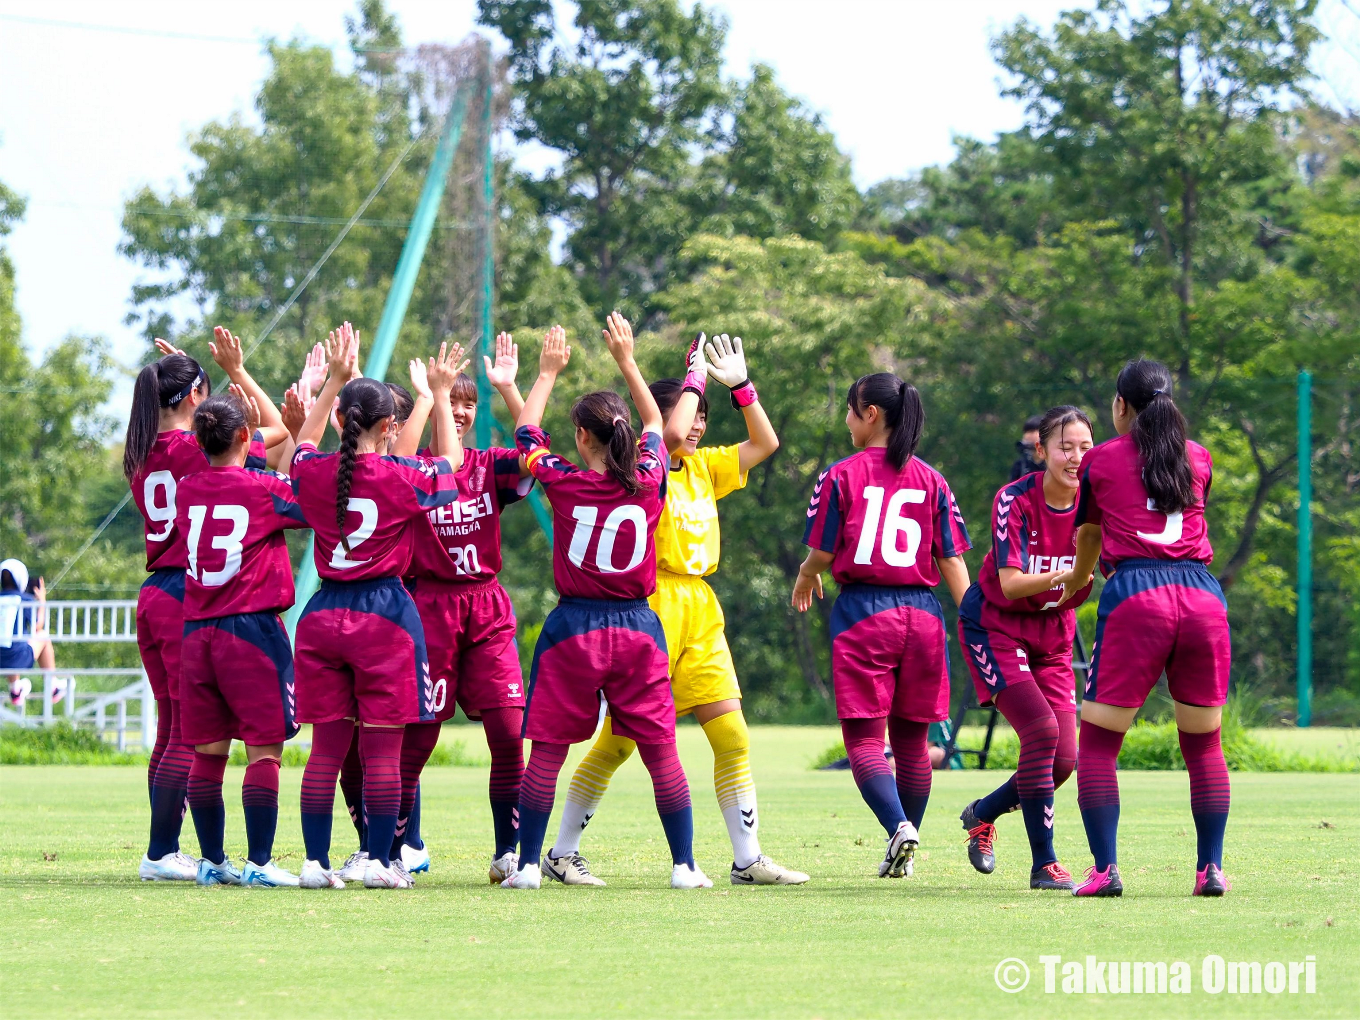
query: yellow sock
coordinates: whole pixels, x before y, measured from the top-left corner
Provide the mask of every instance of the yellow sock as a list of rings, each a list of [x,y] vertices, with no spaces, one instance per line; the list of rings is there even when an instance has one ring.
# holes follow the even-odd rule
[[[710,720],[702,725],[714,753],[714,777],[715,791],[733,847],[734,863],[739,869],[749,866],[761,853],[757,832],[758,828],[757,798],[749,761],[749,732],[742,712],[737,710]]]
[[[612,720],[607,715],[598,738],[576,769],[569,784],[559,828],[559,835],[552,848],[552,856],[557,857],[579,851],[581,835],[593,816],[615,772],[632,754],[637,745],[631,739],[612,734]]]

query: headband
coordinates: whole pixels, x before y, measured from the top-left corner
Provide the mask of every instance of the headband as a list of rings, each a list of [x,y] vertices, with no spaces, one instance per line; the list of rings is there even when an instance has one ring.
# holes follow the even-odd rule
[[[205,371],[200,365],[198,372],[192,381],[177,393],[168,399],[164,406],[169,407],[174,407],[179,403],[190,395],[201,383],[207,381],[207,376]]]

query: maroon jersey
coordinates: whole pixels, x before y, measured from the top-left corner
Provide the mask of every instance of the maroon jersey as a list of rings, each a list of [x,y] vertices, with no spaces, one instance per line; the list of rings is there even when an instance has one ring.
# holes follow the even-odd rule
[[[807,513],[804,544],[834,555],[831,571],[838,584],[863,583],[884,586],[935,586],[941,581],[935,559],[960,555],[972,547],[964,520],[944,476],[915,456],[898,472],[887,464],[885,447],[869,447],[831,465],[818,478]]]
[[[173,430],[159,434],[144,464],[131,481],[132,497],[143,517],[146,546],[146,570],[151,571],[172,568],[184,569],[188,563],[183,533],[177,528],[177,492],[180,481],[189,475],[207,468],[209,463],[191,431]]]
[[[430,510],[426,515],[428,525],[416,525],[411,575],[455,583],[479,583],[489,580],[499,573],[502,563],[499,517],[502,508],[526,496],[533,479],[521,478],[519,452],[502,448],[482,450],[464,448],[464,463],[454,476],[457,490],[456,500]]]
[[[1208,450],[1196,443],[1187,441],[1187,452],[1194,477],[1195,502],[1171,515],[1155,511],[1142,480],[1142,463],[1131,435],[1123,435],[1092,448],[1084,459],[1075,523],[1100,525],[1103,530],[1102,567],[1108,569],[1126,559],[1192,560],[1208,564],[1213,558],[1204,511],[1212,479],[1212,460]]]
[[[302,443],[295,452],[291,472],[306,524],[314,530],[314,559],[321,579],[350,582],[404,576],[409,569],[417,526],[426,526],[421,519],[429,510],[457,500],[458,492],[449,462],[442,457],[425,459],[384,456],[373,452],[356,456],[344,530],[350,549],[346,552],[335,516],[339,454],[321,454],[312,443]]]
[[[195,621],[237,614],[280,611],[294,604],[294,586],[284,529],[307,527],[290,482],[282,475],[257,469],[231,466],[208,468],[185,478],[179,487],[176,528],[185,536],[187,555],[184,608],[184,620]]]
[[[1075,557],[1075,504],[1066,510],[1056,510],[1046,503],[1043,484],[1044,472],[1040,471],[1025,476],[999,490],[994,501],[992,517],[992,545],[986,556],[978,579],[983,594],[990,604],[1010,612],[1039,612],[1055,609],[1062,593],[1059,588],[1017,600],[1007,599],[1000,586],[999,569],[1012,567],[1029,574],[1072,569]],[[1088,584],[1062,607],[1062,612],[1073,610],[1085,600],[1092,586]]]
[[[534,476],[541,484],[554,513],[554,581],[560,596],[613,600],[629,600],[649,597],[656,589],[655,531],[664,506],[667,463],[660,433],[644,432],[639,442],[638,480],[642,488],[631,497],[612,476],[582,470],[549,451],[550,436],[540,428],[524,425],[516,430],[516,444]]]

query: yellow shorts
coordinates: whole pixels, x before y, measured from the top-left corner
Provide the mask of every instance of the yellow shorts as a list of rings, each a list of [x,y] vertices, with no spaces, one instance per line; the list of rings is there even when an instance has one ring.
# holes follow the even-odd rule
[[[725,617],[715,594],[707,582],[698,577],[659,572],[656,592],[648,600],[662,622],[668,648],[672,688],[677,716],[687,714],[696,706],[742,697],[732,658],[724,633]]]

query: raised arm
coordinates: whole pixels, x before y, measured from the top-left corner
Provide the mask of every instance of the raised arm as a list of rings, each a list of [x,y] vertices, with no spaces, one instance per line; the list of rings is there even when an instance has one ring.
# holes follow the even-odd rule
[[[408,367],[413,394],[415,398],[412,410],[392,448],[392,453],[397,456],[414,456],[419,449],[420,440],[434,404],[434,400],[428,379],[427,365],[419,359],[410,360]],[[438,455],[432,440],[431,451]],[[461,353],[461,346],[456,349]]]
[[[634,359],[634,340],[630,323],[616,310],[607,317],[607,329],[602,331],[607,345],[622,373],[641,421],[641,432],[654,432],[661,436],[663,432],[662,415]]]
[[[545,335],[540,356],[539,374],[516,420],[516,428],[527,426],[540,427],[547,403],[558,375],[569,363],[571,348],[566,342],[565,330],[559,325],[554,325]]]
[[[357,365],[358,349],[358,334],[347,321],[337,330],[330,332],[325,345],[328,374],[324,385],[296,437],[297,444],[309,443],[318,447],[324,435],[325,427],[333,406],[342,388],[349,380]]]
[[[684,378],[682,391],[663,429],[662,438],[668,454],[673,455],[682,446],[691,430],[705,386],[708,369],[703,350],[706,334],[700,331],[690,345],[686,357],[686,374]]]
[[[257,405],[260,415],[260,428],[266,448],[272,448],[282,443],[289,435],[278,410],[265,392],[244,367],[244,356],[240,339],[225,328],[219,326],[214,328],[214,341],[209,344],[210,352],[214,360],[227,375],[231,383],[237,386]]]
[[[750,380],[741,337],[729,338],[727,334],[719,334],[707,345],[709,372],[716,380],[729,387],[733,404],[741,409],[747,426],[749,439],[738,446],[740,470],[743,474],[773,455],[779,447],[779,440]]]
[[[503,332],[496,337],[496,356],[494,364],[490,357],[484,356],[485,369],[487,380],[503,399],[513,421],[517,421],[524,406],[524,401],[517,387],[516,380],[518,369],[518,350],[511,334]]]
[[[442,344],[438,357],[430,359],[427,372],[433,403],[433,412],[442,449],[441,454],[455,471],[461,468],[464,458],[463,450],[452,415],[450,395],[455,380],[466,368],[469,361],[463,357],[464,351],[461,345],[454,344],[451,351],[447,344]]]

